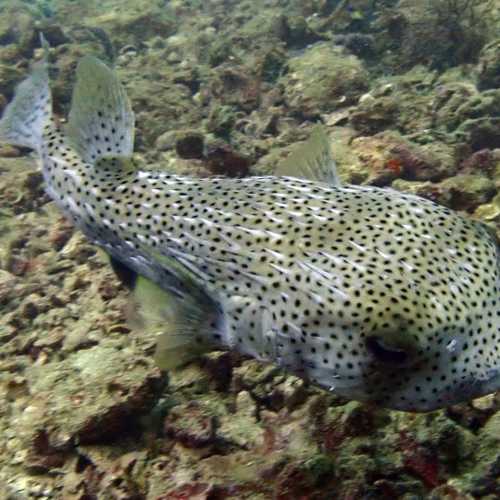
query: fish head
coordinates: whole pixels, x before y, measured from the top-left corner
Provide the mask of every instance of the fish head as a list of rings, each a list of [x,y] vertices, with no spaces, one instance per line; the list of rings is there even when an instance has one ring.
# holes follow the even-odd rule
[[[497,343],[484,341],[470,334],[484,328],[473,322],[468,325],[451,326],[445,325],[439,330],[432,331],[423,336],[402,323],[392,329],[381,329],[367,333],[353,330],[347,333],[350,338],[357,339],[356,346],[352,351],[342,349],[343,354],[334,367],[323,367],[317,358],[311,363],[313,379],[341,396],[396,410],[423,412],[430,411],[473,399],[500,390],[500,369],[499,348]],[[490,329],[485,325],[485,338],[489,335],[498,339],[499,327],[498,323]]]
[[[396,288],[374,307],[362,306],[353,322],[351,317],[345,320],[343,344],[338,346],[343,354],[341,360],[337,360],[332,388],[337,393],[346,397],[393,409],[420,412],[430,411],[473,399],[500,389],[500,269],[490,269],[490,280],[482,281],[486,286],[479,286],[466,300],[463,293],[452,294],[453,287],[447,293],[433,288],[430,283],[422,284],[406,295],[407,299],[403,304]],[[359,296],[359,304],[368,304],[373,295],[364,297],[362,292]],[[355,344],[355,349],[345,349],[345,336]],[[437,300],[441,297],[447,296],[446,302]],[[324,381],[327,377],[325,371],[321,376]]]
[[[362,376],[363,382],[358,388],[360,399],[367,400],[388,408],[409,411],[430,411],[473,399],[500,389],[500,366],[498,362],[498,348],[492,344],[472,339],[471,333],[481,329],[472,321],[469,326],[445,326],[423,338],[402,326],[398,331],[373,332],[365,338],[366,362]]]
[[[346,256],[329,276],[332,294],[320,339],[314,346],[314,354],[305,354],[311,380],[346,398],[369,402],[387,408],[409,411],[429,411],[477,398],[500,389],[500,249],[491,234],[480,225],[459,221],[467,230],[462,238],[454,238],[453,233],[424,258],[419,247],[409,247],[407,251],[395,250],[392,259],[378,251],[381,245],[375,240],[372,251],[367,247],[362,256],[355,259]]]

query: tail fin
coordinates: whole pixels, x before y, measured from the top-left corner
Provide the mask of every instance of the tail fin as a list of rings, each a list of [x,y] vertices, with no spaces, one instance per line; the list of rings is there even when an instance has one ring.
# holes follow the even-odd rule
[[[13,100],[7,107],[0,122],[0,141],[14,145],[28,147],[40,151],[44,126],[51,120],[51,98],[49,86],[47,55],[48,45],[45,39],[41,36],[42,44],[45,50],[45,55],[43,60],[36,63],[33,68],[31,75],[18,86]]]

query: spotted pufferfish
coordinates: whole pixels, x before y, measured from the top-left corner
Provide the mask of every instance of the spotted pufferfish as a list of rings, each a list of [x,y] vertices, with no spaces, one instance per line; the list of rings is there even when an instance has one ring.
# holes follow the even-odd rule
[[[35,64],[30,77],[20,84],[0,123],[0,140],[34,149],[40,158],[47,191],[63,212],[91,241],[105,250],[117,271],[136,283],[163,291],[155,300],[164,311],[163,332],[158,341],[156,356],[161,368],[171,369],[210,349],[231,349],[264,361],[269,361],[321,387],[347,398],[405,411],[428,411],[474,398],[500,389],[500,250],[494,235],[483,225],[420,197],[383,188],[340,184],[324,130],[316,127],[310,139],[277,168],[276,175],[241,178],[197,178],[137,168],[133,163],[134,117],[128,98],[114,71],[93,57],[84,57],[79,63],[69,119],[64,131],[53,121],[46,59]]]

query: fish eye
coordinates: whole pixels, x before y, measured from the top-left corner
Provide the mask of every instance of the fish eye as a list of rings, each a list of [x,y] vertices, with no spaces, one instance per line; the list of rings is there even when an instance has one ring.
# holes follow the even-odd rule
[[[366,338],[366,346],[368,350],[376,359],[378,361],[385,363],[397,364],[404,363],[408,358],[408,353],[401,349],[391,346],[386,345],[381,337],[371,336]]]

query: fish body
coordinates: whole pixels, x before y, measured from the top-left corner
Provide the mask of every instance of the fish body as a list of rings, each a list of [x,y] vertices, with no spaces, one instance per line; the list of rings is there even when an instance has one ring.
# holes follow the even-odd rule
[[[387,189],[340,184],[318,131],[312,139],[320,152],[303,160],[293,157],[278,170],[281,175],[236,179],[187,177],[137,169],[131,163],[134,123],[130,104],[114,73],[94,58],[86,58],[80,63],[67,134],[59,130],[52,121],[46,68],[42,62],[21,86],[0,123],[0,135],[5,141],[35,148],[40,156],[48,192],[68,217],[115,261],[167,291],[175,305],[170,330],[159,343],[159,353],[168,368],[188,359],[197,349],[228,348],[276,364],[324,388],[350,398],[400,410],[427,411],[476,397],[500,389],[500,253],[494,237],[486,227],[425,199]],[[294,169],[293,161],[304,164]]]

